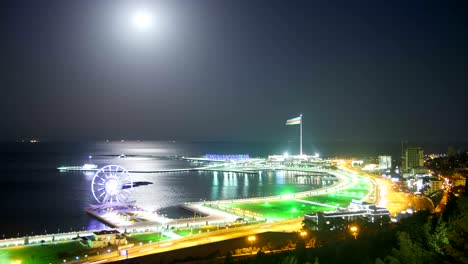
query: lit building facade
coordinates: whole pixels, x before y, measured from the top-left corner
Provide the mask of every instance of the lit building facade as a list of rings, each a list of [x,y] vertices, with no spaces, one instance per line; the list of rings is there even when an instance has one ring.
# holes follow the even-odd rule
[[[384,170],[391,169],[392,167],[392,160],[391,156],[379,156],[379,170]]]
[[[355,220],[359,218],[365,219],[370,222],[385,222],[390,220],[390,213],[387,208],[379,207],[374,204],[368,203],[361,201],[353,200],[348,207],[344,209],[342,208],[335,211],[330,211],[318,212],[314,214],[305,214],[305,219],[313,221],[317,227],[322,227],[327,226],[327,228],[334,229],[333,223],[337,221],[347,221],[347,222]]]
[[[118,246],[126,245],[127,243],[126,237],[116,230],[101,230],[103,231],[94,232],[93,235],[86,237],[82,237],[83,242],[85,243],[92,248],[100,248],[109,246],[113,245]]]
[[[433,180],[429,181],[425,190],[424,189],[424,194],[428,195],[437,191],[438,191],[442,190],[443,186],[443,181],[439,180]]]
[[[404,158],[405,164],[405,169],[412,169],[422,167],[424,166],[424,154],[423,150],[419,147],[408,147],[405,152],[405,160]]]

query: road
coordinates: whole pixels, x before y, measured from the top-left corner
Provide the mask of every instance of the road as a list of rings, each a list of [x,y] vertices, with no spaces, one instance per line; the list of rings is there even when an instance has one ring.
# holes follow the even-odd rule
[[[151,243],[139,246],[135,246],[128,249],[128,258],[133,258],[180,249],[216,242],[258,234],[268,232],[298,232],[302,226],[302,218],[301,218],[273,223],[266,223],[216,231],[200,234],[190,236],[165,242]],[[90,257],[80,263],[94,264],[105,263],[126,259],[126,256],[120,256],[118,252],[115,251],[110,253]]]
[[[185,248],[227,240],[241,237],[245,237],[260,233],[275,231],[276,232],[298,232],[302,226],[302,218],[272,223],[266,223],[241,227],[233,229],[228,229],[201,234],[194,235],[187,237],[172,240],[164,242],[160,242],[134,246],[128,249],[128,254],[128,258],[132,258],[159,253]],[[333,185],[322,188],[301,193],[296,193],[290,198],[298,198],[304,196],[323,195],[349,188],[357,183],[358,177],[354,171],[351,173],[326,170],[323,171],[334,175],[339,180]],[[105,263],[126,259],[127,256],[121,256],[115,251],[110,253],[91,257],[81,263],[88,263],[92,264]],[[282,199],[281,195],[273,197],[253,198],[244,200],[245,203],[248,200],[256,201],[266,199]],[[296,171],[309,171],[309,169],[296,169]],[[310,169],[310,171],[318,171],[315,169]],[[221,202],[233,202],[231,201],[218,201]],[[191,205],[196,206],[197,204]]]
[[[128,250],[128,258],[133,258],[180,249],[216,242],[253,235],[261,233],[274,231],[279,232],[298,232],[302,226],[302,218],[272,223],[266,223],[255,225],[245,226],[233,229],[228,229],[199,234],[186,237],[163,242],[159,242],[142,245],[138,245],[127,249]],[[337,182],[331,186],[326,187],[301,193],[295,193],[292,198],[298,198],[304,196],[322,195],[349,188],[357,183],[359,177],[368,175],[362,175],[360,171],[358,176],[354,170],[347,172],[342,172],[326,170],[328,173],[332,174],[338,178]],[[120,256],[119,252],[115,251],[107,254],[103,254],[91,257],[80,263],[87,263],[91,264],[106,263],[126,259],[127,256]],[[274,197],[268,197],[247,199],[257,201],[263,199],[273,199],[271,198],[282,199],[281,195]],[[307,169],[295,169],[298,171],[310,171]],[[375,177],[370,177],[374,179]]]
[[[422,210],[434,210],[434,206],[431,200],[424,196],[417,196],[413,194],[403,192],[396,190],[394,184],[388,179],[383,179],[380,175],[369,173],[364,172],[355,168],[351,166],[351,162],[350,161],[341,165],[344,170],[350,171],[354,171],[358,173],[363,176],[373,179],[376,183],[377,187],[376,194],[377,192],[375,204],[379,206],[385,207],[389,210],[391,215],[394,216],[398,213],[405,211],[409,208],[412,208],[417,211]]]
[[[437,206],[436,207],[434,211],[437,213],[441,212],[445,207],[447,203],[448,199],[448,189],[445,189],[443,193],[443,196],[441,200]]]

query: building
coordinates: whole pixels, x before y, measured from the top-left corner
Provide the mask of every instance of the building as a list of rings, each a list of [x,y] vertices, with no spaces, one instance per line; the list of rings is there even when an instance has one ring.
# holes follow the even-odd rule
[[[362,166],[364,163],[364,161],[362,160],[352,160],[351,163],[352,167],[358,166]]]
[[[322,227],[327,226],[331,229],[335,228],[334,223],[345,221],[352,221],[361,218],[365,219],[370,222],[384,222],[390,220],[390,213],[387,208],[379,207],[374,204],[369,203],[361,201],[353,200],[348,207],[344,209],[342,208],[335,211],[331,211],[317,212],[314,214],[307,214],[303,217],[308,220],[312,220],[318,228]]]
[[[427,168],[423,167],[420,167],[416,168],[411,168],[406,170],[402,175],[404,179],[411,178],[409,177],[421,178],[429,175],[429,171]]]
[[[85,237],[81,237],[83,242],[92,248],[100,248],[110,246],[119,246],[126,245],[127,243],[126,237],[116,230],[101,230],[103,231],[94,232],[93,235]]]
[[[405,159],[404,157],[405,165],[405,169],[410,169],[419,168],[424,166],[424,154],[423,150],[419,147],[408,147],[405,152]]]
[[[452,157],[456,155],[456,151],[454,146],[450,145],[448,146],[447,155],[448,157]]]
[[[466,186],[466,183],[467,179],[466,181],[467,178],[462,176],[459,174],[455,174],[452,179],[453,185],[454,186]]]
[[[432,179],[425,185],[427,186],[424,190],[424,194],[428,195],[437,191],[438,191],[442,190],[443,184],[445,182],[437,179]]]
[[[391,156],[379,156],[379,170],[388,170],[392,168],[392,160]]]
[[[403,159],[404,165],[402,169],[401,173],[404,179],[412,177],[416,177],[417,178],[422,177],[428,173],[427,167],[424,167],[424,151],[419,147],[407,147],[405,151],[404,157]]]

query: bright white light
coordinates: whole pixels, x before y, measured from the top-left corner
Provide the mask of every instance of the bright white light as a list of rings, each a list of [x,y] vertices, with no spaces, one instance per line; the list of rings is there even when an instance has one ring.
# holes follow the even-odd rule
[[[116,195],[119,191],[119,183],[117,179],[111,178],[105,183],[105,189],[108,194],[112,195]]]
[[[133,185],[132,184],[131,178],[127,171],[123,168],[117,165],[107,165],[102,168],[96,172],[93,178],[91,185],[91,190],[93,195],[97,202],[101,203],[116,202],[121,202],[125,201],[128,197],[131,191]]]
[[[289,156],[288,152],[284,152],[286,153],[283,153],[283,157],[286,158]]]
[[[139,30],[141,31],[145,31],[151,28],[153,24],[153,18],[151,14],[147,11],[141,10],[139,11],[138,11],[133,14],[132,21],[133,25]]]

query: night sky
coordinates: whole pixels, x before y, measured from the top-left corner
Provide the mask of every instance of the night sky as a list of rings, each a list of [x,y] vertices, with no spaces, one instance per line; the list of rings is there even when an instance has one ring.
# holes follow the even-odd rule
[[[193,1],[60,1],[2,1],[0,5],[0,109],[1,119],[0,140],[15,140],[34,137],[45,140],[141,139],[196,140],[282,140],[298,134],[298,127],[285,127],[285,121],[302,113],[304,117],[304,139],[310,141],[333,140],[426,140],[440,142],[466,141],[468,133],[467,109],[468,89],[468,10],[462,1],[370,1],[277,1],[273,0]],[[143,32],[132,27],[129,17],[137,10],[146,9],[154,15],[154,27]]]

